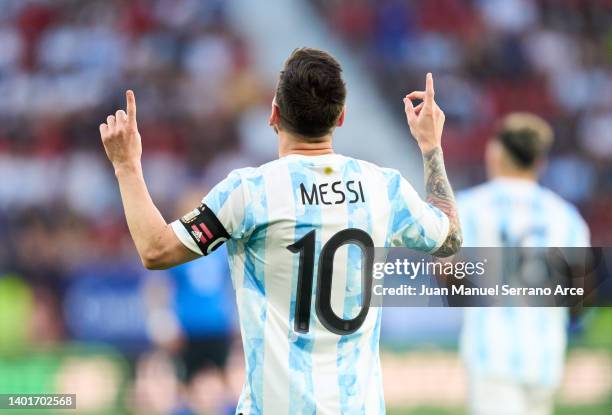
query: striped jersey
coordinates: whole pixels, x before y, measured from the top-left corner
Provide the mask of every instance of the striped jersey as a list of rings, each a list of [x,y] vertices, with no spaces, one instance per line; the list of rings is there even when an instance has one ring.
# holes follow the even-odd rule
[[[350,235],[369,238],[375,247],[403,246],[426,252],[436,251],[446,238],[449,225],[447,217],[436,208],[422,201],[409,183],[395,170],[381,168],[370,163],[335,154],[316,156],[290,155],[258,167],[235,170],[203,199],[203,203],[212,210],[230,235],[227,245],[233,282],[236,294],[246,367],[246,378],[236,413],[245,415],[342,414],[381,414],[385,412],[379,358],[380,308],[370,308],[362,322],[350,332],[343,331],[362,310],[362,251]],[[329,285],[318,287],[319,258],[323,251],[333,259],[333,268],[325,271],[332,281]],[[175,222],[173,227],[179,239],[191,250],[201,253],[183,226]],[[336,316],[330,324],[321,321],[317,303],[317,296],[323,305],[327,301]],[[330,248],[337,241],[342,247]]]
[[[568,310],[564,308],[552,308],[501,307],[497,308],[470,308],[465,311],[461,342],[462,356],[471,375],[482,375],[499,377],[527,384],[555,387],[560,383],[563,373],[568,317]],[[588,227],[576,208],[550,191],[531,181],[507,178],[498,178],[459,194],[457,200],[465,247],[590,247]]]

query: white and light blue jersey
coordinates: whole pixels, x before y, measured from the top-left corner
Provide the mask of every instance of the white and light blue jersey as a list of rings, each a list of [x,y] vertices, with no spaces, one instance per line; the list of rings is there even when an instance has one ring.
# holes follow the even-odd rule
[[[319,255],[332,237],[339,238],[347,228],[367,233],[376,247],[403,246],[427,252],[437,250],[446,238],[449,225],[447,217],[440,211],[421,200],[410,184],[395,170],[379,168],[373,164],[335,154],[318,156],[290,155],[256,168],[247,168],[234,171],[202,200],[216,215],[231,237],[227,243],[233,282],[237,298],[246,367],[246,379],[237,410],[238,414],[255,415],[317,414],[321,415],[356,414],[381,414],[385,412],[379,357],[380,308],[370,308],[361,326],[349,334],[339,334],[322,323],[317,310]],[[356,244],[346,244],[335,251],[329,299],[334,315],[347,321],[360,314],[362,301],[361,250]],[[200,251],[183,226],[176,222],[173,227],[180,240],[195,253]],[[299,303],[305,294],[311,294],[308,304]],[[313,283],[309,291],[302,287],[308,279]],[[296,314],[301,322],[295,323]]]
[[[465,311],[461,342],[462,356],[471,375],[483,375],[499,377],[523,383],[552,387],[558,386],[562,378],[567,337],[568,311],[563,308],[470,308]],[[531,181],[506,178],[499,178],[458,194],[457,200],[465,247],[590,247],[588,227],[576,208],[550,191]]]

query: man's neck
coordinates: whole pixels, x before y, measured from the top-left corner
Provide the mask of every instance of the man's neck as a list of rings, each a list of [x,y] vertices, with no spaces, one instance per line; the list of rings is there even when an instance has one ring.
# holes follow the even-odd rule
[[[284,132],[279,133],[279,158],[282,157],[294,154],[309,156],[315,156],[329,154],[333,154],[334,152],[332,144],[332,138],[331,134],[321,137],[315,142],[308,142],[291,135]]]
[[[538,178],[537,173],[533,171],[527,171],[513,170],[511,171],[502,171],[497,173],[492,176],[493,179],[509,179],[522,180],[532,182],[537,182]]]

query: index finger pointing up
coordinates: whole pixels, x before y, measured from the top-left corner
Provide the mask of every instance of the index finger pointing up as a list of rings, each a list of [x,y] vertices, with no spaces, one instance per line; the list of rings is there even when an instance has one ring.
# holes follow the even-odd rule
[[[434,94],[433,81],[433,76],[430,71],[427,73],[427,77],[425,80],[425,92],[428,97],[433,98]]]
[[[433,82],[433,76],[430,71],[427,73],[427,77],[425,80],[425,99],[423,100],[424,104],[424,107],[428,110],[432,110],[433,108],[433,99],[434,95]]]
[[[127,111],[128,122],[135,124],[136,122],[136,105],[134,92],[131,90],[127,90],[126,93],[127,109],[126,107]]]

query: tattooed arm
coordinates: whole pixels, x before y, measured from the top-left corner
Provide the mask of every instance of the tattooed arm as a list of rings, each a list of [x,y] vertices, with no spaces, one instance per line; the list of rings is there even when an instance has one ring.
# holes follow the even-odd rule
[[[427,73],[425,91],[415,91],[407,95],[404,99],[405,110],[410,130],[420,148],[423,155],[427,196],[427,201],[438,208],[447,215],[450,224],[448,236],[445,241],[437,251],[433,253],[434,256],[445,257],[452,255],[460,249],[462,242],[462,236],[454,196],[446,174],[441,146],[441,140],[445,117],[443,112],[436,103],[434,99],[434,86],[432,73]],[[424,100],[418,106],[413,106],[412,100]]]
[[[434,256],[443,257],[448,257],[458,252],[462,244],[462,234],[455,202],[454,195],[446,174],[441,147],[437,147],[423,154],[427,198],[427,202],[436,207],[446,214],[449,220],[449,231],[446,239],[439,249],[433,253]]]

